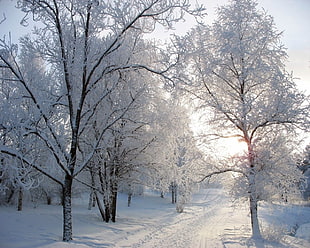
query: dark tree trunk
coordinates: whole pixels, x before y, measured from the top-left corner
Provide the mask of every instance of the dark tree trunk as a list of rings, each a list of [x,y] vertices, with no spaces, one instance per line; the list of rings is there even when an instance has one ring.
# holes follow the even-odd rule
[[[160,197],[163,198],[164,198],[164,192],[162,190],[161,193]]]
[[[72,240],[72,206],[71,202],[72,198],[72,185],[73,179],[70,175],[66,175],[64,184],[63,189],[63,241],[68,241]]]
[[[51,196],[47,195],[47,205],[51,205],[52,200]]]
[[[174,197],[175,195],[174,202],[175,203],[177,203],[178,192],[177,189],[177,185],[175,185],[175,189],[174,190],[175,192]]]
[[[175,204],[177,201],[177,186],[175,182],[172,182],[171,185],[172,201],[171,199],[172,204]]]
[[[128,193],[128,198],[127,205],[129,208],[131,204],[132,194],[132,193]]]
[[[251,219],[252,233],[252,237],[256,239],[260,239],[262,237],[261,234],[259,226],[258,217],[257,204],[257,200],[255,196],[253,197],[251,193],[250,198],[250,209]]]
[[[63,190],[62,188],[62,193],[60,193],[60,203],[63,207],[64,205],[64,195]]]
[[[92,206],[93,196],[93,190],[91,189],[89,197],[88,208],[88,210],[91,210]]]
[[[7,202],[8,204],[12,202],[11,201],[15,192],[15,190],[13,189],[9,189],[9,193],[7,198]]]
[[[111,213],[110,208],[110,204],[109,203],[105,203],[105,215],[106,213],[105,218],[105,222],[107,222],[107,224],[110,220],[111,216],[110,211]]]
[[[17,211],[22,211],[23,205],[23,191],[21,187],[20,187],[18,191],[18,200],[17,207]]]
[[[111,218],[112,222],[116,222],[116,217],[117,201],[117,187],[114,187],[113,193],[112,196],[112,209],[111,214],[112,214]]]
[[[93,194],[92,207],[95,207],[96,205],[96,199],[95,194]]]
[[[105,221],[108,223],[112,218],[112,204],[113,190],[111,184],[111,182],[107,182],[104,193],[103,200],[104,198],[104,203],[105,207],[106,217]],[[112,179],[107,179],[110,180]]]
[[[106,221],[106,213],[103,207],[97,192],[94,192],[94,195],[96,199],[98,208],[103,221]]]
[[[46,197],[46,201],[47,205],[51,205],[52,199],[52,198],[48,192],[44,189],[43,190],[43,191]]]

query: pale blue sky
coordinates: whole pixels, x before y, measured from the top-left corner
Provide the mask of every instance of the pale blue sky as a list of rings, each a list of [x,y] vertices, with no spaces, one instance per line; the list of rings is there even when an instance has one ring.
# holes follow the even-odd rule
[[[310,0],[257,0],[259,8],[264,8],[267,12],[269,14],[274,17],[276,26],[279,31],[284,31],[282,39],[282,42],[287,49],[289,57],[287,64],[287,69],[289,72],[293,71],[294,77],[298,78],[296,82],[301,90],[306,90],[308,95],[310,92]],[[202,3],[206,7],[208,15],[206,19],[208,23],[212,23],[215,17],[215,8],[229,2],[228,0],[190,0],[194,2]],[[183,31],[190,26],[190,23],[186,24],[183,23],[178,25],[176,31]]]
[[[310,94],[310,0],[259,0],[260,5],[264,7],[268,12],[269,14],[273,16],[278,29],[284,32],[282,41],[288,50],[289,60],[287,67],[289,71],[293,71],[295,76],[301,79],[296,81],[302,89],[307,89],[307,93]]]
[[[268,13],[274,17],[276,25],[279,31],[284,31],[282,42],[288,50],[289,60],[287,64],[288,71],[293,71],[295,76],[301,79],[295,81],[297,82],[301,89],[306,90],[309,95],[310,93],[310,0],[258,0],[259,7],[263,7]],[[22,15],[19,10],[13,8],[15,1],[7,0],[0,0],[0,21],[3,17],[3,13],[5,13],[7,19],[5,23],[0,24],[0,37],[1,37],[11,31],[13,39],[16,42],[19,36],[27,32],[27,28],[22,27],[19,25]],[[207,21],[212,23],[214,16],[214,11],[216,7],[228,2],[228,0],[191,0],[192,2],[196,2],[204,4],[208,12]],[[193,24],[190,20],[186,23],[183,23],[176,26],[176,31],[181,33]]]

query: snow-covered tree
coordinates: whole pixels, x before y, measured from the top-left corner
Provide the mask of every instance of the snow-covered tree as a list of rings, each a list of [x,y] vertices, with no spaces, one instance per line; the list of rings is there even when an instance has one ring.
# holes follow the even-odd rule
[[[301,159],[300,156],[297,160],[297,166],[301,171],[304,176],[305,176],[305,180],[304,184],[301,185],[301,189],[303,193],[304,198],[309,200],[310,198],[310,145],[307,145],[304,150],[301,156]]]
[[[11,80],[13,77],[12,73],[4,69],[1,69],[0,106],[1,113],[0,128],[0,137],[1,145],[14,147],[14,149],[24,156],[30,155],[28,152],[41,154],[37,158],[44,156],[39,143],[34,139],[26,135],[27,129],[24,127],[30,124],[34,117],[33,113],[30,108],[29,99],[20,96],[23,92],[19,84]],[[2,192],[6,197],[6,202],[9,203],[13,200],[15,200],[13,196],[18,192],[18,211],[22,210],[23,194],[25,190],[28,191],[32,188],[38,186],[39,179],[31,166],[15,157],[12,157],[5,154],[0,154],[1,168],[0,166],[1,176],[0,185]],[[32,56],[28,56],[28,64],[35,68],[39,69],[40,67]],[[8,54],[7,52],[3,51],[8,60],[12,61],[13,57]]]
[[[300,169],[303,173],[307,170],[309,169],[310,165],[310,145],[307,145],[304,150],[302,156],[302,158],[298,160],[297,164]]]
[[[253,237],[261,237],[257,212],[258,202],[262,196],[261,190],[269,193],[276,188],[270,185],[270,180],[276,181],[277,189],[290,188],[300,179],[300,173],[295,172],[288,177],[280,171],[294,171],[286,156],[281,161],[281,154],[272,142],[281,143],[281,148],[285,149],[285,145],[274,137],[283,133],[288,137],[294,134],[294,127],[305,128],[309,121],[309,104],[307,96],[298,91],[291,75],[286,72],[285,65],[287,55],[283,46],[280,41],[281,33],[277,31],[272,17],[265,12],[258,9],[256,1],[248,0],[233,0],[227,5],[217,9],[217,18],[212,27],[199,27],[186,37],[187,47],[192,50],[192,57],[188,58],[187,65],[188,70],[194,73],[190,76],[193,83],[185,89],[193,96],[200,101],[200,107],[208,113],[209,124],[213,127],[212,133],[218,137],[237,137],[247,145],[246,155],[242,161],[242,167],[231,167],[220,170],[216,173],[232,170],[238,171],[245,176],[250,207],[252,230]],[[262,187],[266,178],[266,186]]]
[[[93,139],[100,133],[102,126],[98,125],[108,116],[112,119],[117,116],[117,112],[126,109],[126,113],[108,129],[97,150],[95,155],[87,167],[91,173],[91,181],[92,187],[100,189],[95,193],[97,201],[103,198],[103,206],[100,200],[98,204],[102,217],[104,221],[115,221],[117,193],[120,185],[122,186],[122,191],[128,191],[128,194],[132,194],[130,189],[125,189],[125,184],[131,189],[135,185],[144,183],[141,180],[143,172],[152,162],[146,159],[145,155],[156,138],[156,134],[152,133],[148,131],[154,123],[159,122],[162,111],[156,107],[157,103],[164,96],[164,91],[160,90],[162,82],[155,78],[150,76],[145,70],[138,73],[130,72],[123,73],[119,81],[104,103],[105,108],[98,112],[96,121],[93,126],[89,128],[87,140],[84,145],[90,144]],[[148,42],[140,42],[139,46],[142,46],[136,54],[142,53],[137,57],[141,62],[148,64],[149,58],[155,56]],[[145,49],[149,51],[149,55],[147,57]]]
[[[297,146],[295,138],[289,137],[279,129],[278,132],[271,133],[267,136],[262,136],[260,140],[255,142],[255,159],[256,192],[258,200],[273,201],[282,201],[287,202],[292,199],[292,200],[300,197],[300,185],[304,180],[302,174],[295,165],[296,157],[296,148]],[[241,177],[236,182],[233,194],[237,196],[247,196],[247,188],[241,183],[249,184],[246,176],[242,180]],[[241,169],[244,162],[242,158],[235,166]]]
[[[1,152],[16,157],[39,171],[62,186],[63,192],[63,240],[68,241],[72,239],[72,225],[71,202],[72,185],[73,181],[87,166],[96,152],[107,130],[123,117],[128,108],[116,112],[113,118],[107,118],[98,123],[102,127],[96,139],[85,147],[85,142],[88,128],[94,124],[94,118],[99,111],[99,107],[110,94],[113,88],[103,86],[116,84],[127,71],[134,71],[145,70],[154,74],[163,76],[175,61],[158,61],[152,64],[140,64],[138,59],[133,59],[139,48],[137,45],[143,34],[152,32],[158,23],[169,29],[187,13],[199,16],[202,9],[191,10],[188,1],[173,0],[113,1],[69,0],[59,1],[19,0],[18,5],[21,10],[26,13],[24,20],[29,16],[40,23],[39,27],[34,29],[31,36],[24,37],[21,41],[22,51],[37,56],[45,66],[44,71],[38,75],[31,65],[28,69],[25,58],[21,57],[19,62],[15,45],[8,44],[5,39],[1,39],[0,64],[13,75],[12,81],[19,85],[22,90],[20,97],[28,98],[29,106],[33,118],[24,123],[20,123],[26,131],[28,137],[32,136],[39,141],[54,159],[57,170],[51,170],[50,166],[36,160],[34,153],[21,153],[13,146],[1,145]],[[123,49],[132,52],[125,54],[118,53],[125,47],[130,49]],[[7,52],[13,60],[8,60]],[[43,77],[41,81],[38,76]]]
[[[184,99],[176,92],[172,92],[171,94],[166,94],[166,99],[162,100],[163,105],[157,103],[160,112],[158,120],[150,128],[155,134],[156,138],[154,143],[150,150],[154,166],[149,168],[150,176],[154,182],[152,187],[162,192],[162,194],[170,190],[171,194],[171,202],[178,205],[176,207],[179,212],[183,211],[184,204],[190,199],[191,191],[192,187],[198,176],[198,170],[201,165],[201,154],[197,147],[190,125],[189,109],[186,108]]]
[[[192,192],[194,187],[198,180],[200,173],[202,167],[205,166],[202,156],[202,152],[198,148],[193,134],[189,128],[188,132],[177,138],[177,160],[176,164],[177,168],[176,178],[175,182],[177,199],[175,199],[176,207],[177,212],[183,212],[185,204],[190,201]]]

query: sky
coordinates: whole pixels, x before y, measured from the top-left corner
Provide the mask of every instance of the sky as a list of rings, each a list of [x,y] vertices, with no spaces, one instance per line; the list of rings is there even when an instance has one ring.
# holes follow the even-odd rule
[[[288,72],[293,72],[294,77],[298,79],[295,80],[300,90],[306,91],[306,94],[310,94],[310,0],[257,0],[259,9],[264,8],[269,15],[273,16],[276,27],[280,32],[283,31],[283,35],[281,40],[287,50],[289,58],[286,64]],[[190,0],[193,2],[197,2],[205,6],[207,13],[206,22],[211,25],[216,17],[215,12],[216,8],[229,2],[229,0]],[[176,32],[182,33],[191,27],[192,22],[181,23],[176,26]]]
[[[282,41],[286,48],[289,56],[289,59],[287,63],[287,69],[289,72],[293,72],[294,77],[299,78],[295,80],[300,90],[305,90],[307,94],[310,94],[310,12],[310,0],[258,0],[259,8],[264,8],[267,12],[269,14],[274,17],[277,29],[280,31],[284,31]],[[4,13],[6,17],[6,21],[0,24],[0,37],[11,32],[13,41],[16,42],[19,36],[28,32],[29,28],[22,27],[19,23],[23,15],[20,11],[14,8],[14,1],[8,0],[0,0],[0,22],[3,18]],[[226,0],[189,0],[192,2],[197,2],[204,5],[208,14],[206,18],[206,23],[213,23],[215,16],[215,8],[229,2]],[[175,33],[181,33],[187,30],[195,24],[190,18],[186,23],[181,23],[176,26]],[[165,36],[159,31],[156,35],[161,36]]]
[[[289,57],[289,61],[287,64],[288,71],[293,71],[293,74],[300,79],[296,81],[301,88],[305,90],[310,94],[310,0],[260,0],[260,5],[265,7],[269,14],[273,16],[277,27],[280,31],[284,31],[282,41],[287,49]]]

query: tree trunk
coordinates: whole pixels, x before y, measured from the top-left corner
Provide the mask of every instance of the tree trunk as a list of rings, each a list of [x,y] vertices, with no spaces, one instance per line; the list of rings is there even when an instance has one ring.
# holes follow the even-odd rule
[[[250,196],[249,194],[251,222],[252,232],[252,237],[255,239],[260,239],[262,238],[259,225],[258,218],[258,204],[257,206],[258,200],[258,195],[256,187],[256,178],[255,157],[255,153],[252,146],[250,139],[248,137],[250,136],[246,133],[245,132],[246,141],[247,139],[248,153],[248,159],[250,168],[248,180],[249,180],[249,190]]]
[[[94,194],[94,190],[92,187],[91,189],[89,197],[88,210],[91,210],[93,202],[93,198],[95,197]],[[94,175],[92,167],[89,168],[89,169],[91,177],[91,184],[93,188],[95,186],[94,183]]]
[[[92,167],[90,167],[91,182],[92,188],[90,194],[89,200],[88,209],[91,210],[91,207],[95,207],[96,200],[97,201],[100,199],[96,199],[99,197],[96,195],[95,188],[96,188],[95,177],[94,168]],[[100,170],[99,171],[100,173]]]
[[[174,203],[177,203],[177,199],[178,195],[177,185],[175,183],[175,185],[174,192],[175,190],[174,197]]]
[[[92,206],[93,198],[93,191],[92,188],[89,196],[88,210],[91,210]]]
[[[9,193],[6,201],[8,204],[11,203],[12,198],[15,192],[15,190],[10,188],[9,191]]]
[[[117,187],[114,187],[112,195],[112,202],[111,206],[112,208],[111,212],[112,216],[112,222],[116,222],[116,217],[117,201]]]
[[[52,199],[51,195],[44,189],[43,188],[43,193],[44,193],[46,197],[46,201],[47,205],[51,205]]]
[[[104,216],[103,220],[108,223],[110,220],[110,193],[108,183],[109,183],[107,177],[107,164],[105,160],[104,162],[104,167],[99,166],[98,171],[99,178],[101,189],[103,193],[103,197],[104,211],[103,211],[103,207],[98,205],[102,203],[98,201],[100,199],[97,199],[98,208],[99,207],[101,207],[102,209],[100,211],[104,212]],[[96,196],[97,198],[97,193]]]
[[[127,204],[129,208],[131,204],[132,194],[133,193],[128,193],[128,202],[127,203],[129,204]]]
[[[172,201],[171,200],[172,204],[175,204],[177,201],[177,186],[175,182],[172,182],[171,185]]]
[[[47,205],[51,205],[52,200],[51,196],[47,196]]]
[[[21,187],[19,187],[18,194],[18,198],[17,211],[22,211],[23,203],[23,191]]]
[[[250,209],[251,221],[252,233],[252,237],[255,239],[260,239],[262,238],[259,226],[258,217],[258,209],[257,207],[258,197],[256,189],[255,169],[252,167],[250,172],[249,179],[250,199]]]
[[[64,184],[63,189],[63,241],[69,242],[68,241],[72,240],[72,203],[71,205],[72,196],[71,198],[72,192],[72,185],[73,179],[70,175],[66,175]]]
[[[111,196],[112,192],[110,191],[110,187],[108,186],[104,189],[106,189],[103,194],[103,201],[105,209],[105,222],[109,222],[111,218]]]
[[[160,196],[162,198],[164,198],[164,192],[162,190]]]
[[[95,194],[93,194],[92,207],[95,207],[96,205],[96,198]]]
[[[262,237],[261,234],[259,226],[257,210],[257,200],[255,194],[254,197],[251,193],[250,198],[250,209],[251,219],[252,233],[252,237],[256,239],[260,239]]]
[[[109,203],[105,203],[105,222],[109,223],[107,222],[109,222],[111,217],[110,210],[110,204]]]
[[[106,221],[107,217],[107,215],[105,211],[104,210],[99,197],[97,192],[95,191],[94,190],[94,195],[96,199],[98,208],[101,215],[103,221]]]

